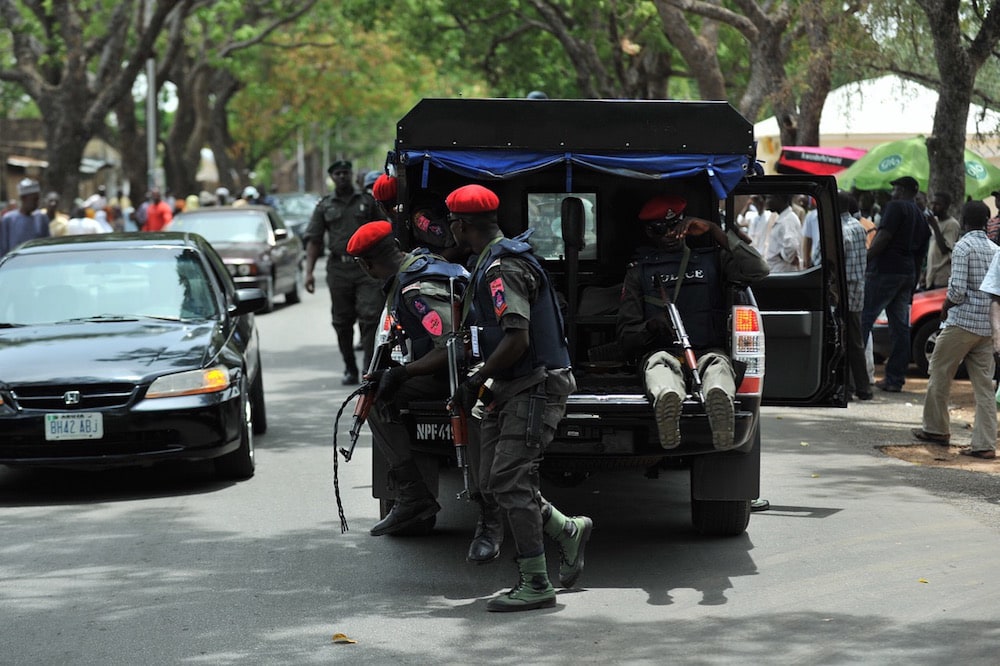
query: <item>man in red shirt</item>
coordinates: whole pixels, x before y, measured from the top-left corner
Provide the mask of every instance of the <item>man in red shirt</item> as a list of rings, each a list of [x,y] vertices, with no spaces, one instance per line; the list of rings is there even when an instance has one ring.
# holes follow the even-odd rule
[[[162,230],[172,219],[172,212],[170,206],[162,201],[159,188],[154,187],[150,193],[150,203],[147,209],[147,213],[146,222],[143,228],[144,231],[152,232]]]

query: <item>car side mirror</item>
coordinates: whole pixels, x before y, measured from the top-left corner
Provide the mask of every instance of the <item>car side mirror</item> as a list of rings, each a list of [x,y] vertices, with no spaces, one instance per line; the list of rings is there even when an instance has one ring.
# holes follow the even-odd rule
[[[283,240],[289,236],[289,232],[287,228],[279,228],[274,230],[274,235],[276,240]]]
[[[256,312],[263,310],[267,305],[267,299],[262,289],[256,288],[245,288],[236,290],[232,303],[228,307],[227,311],[232,316],[238,316]]]
[[[561,203],[561,230],[564,246],[567,250],[574,249],[578,251],[584,248],[584,237],[585,215],[583,201],[578,197],[565,197]]]

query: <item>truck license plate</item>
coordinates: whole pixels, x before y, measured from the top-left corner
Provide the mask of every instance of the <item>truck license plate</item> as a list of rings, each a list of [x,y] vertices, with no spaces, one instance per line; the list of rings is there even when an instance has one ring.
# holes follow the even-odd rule
[[[99,412],[92,413],[83,412],[75,413],[45,414],[45,439],[49,441],[99,439],[103,438],[103,414]]]

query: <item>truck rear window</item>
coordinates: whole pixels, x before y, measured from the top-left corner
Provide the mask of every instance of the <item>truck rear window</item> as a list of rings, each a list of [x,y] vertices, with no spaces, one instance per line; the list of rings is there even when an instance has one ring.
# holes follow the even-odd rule
[[[527,197],[527,206],[528,226],[536,229],[530,241],[536,255],[546,259],[557,260],[563,258],[565,254],[561,231],[561,208],[563,199],[567,197],[575,197],[583,200],[585,216],[585,246],[578,256],[581,260],[597,258],[596,206],[597,202],[597,193],[529,193]]]

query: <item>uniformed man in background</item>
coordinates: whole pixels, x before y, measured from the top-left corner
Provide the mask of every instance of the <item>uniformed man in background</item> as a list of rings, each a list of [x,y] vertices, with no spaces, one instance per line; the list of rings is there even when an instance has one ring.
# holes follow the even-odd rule
[[[487,188],[470,184],[452,192],[445,200],[452,220],[452,231],[458,244],[469,247],[477,259],[463,303],[464,320],[473,336],[473,351],[479,350],[483,365],[460,385],[452,399],[469,413],[479,397],[484,405],[479,436],[480,457],[479,480],[482,490],[492,496],[506,516],[516,548],[520,579],[514,588],[488,601],[488,611],[521,611],[555,606],[556,596],[548,577],[542,534],[555,538],[561,553],[559,577],[563,587],[573,587],[583,569],[585,545],[593,528],[590,517],[566,517],[540,495],[539,465],[565,411],[567,396],[575,390],[561,314],[550,282],[527,241],[531,230],[513,239],[506,238],[497,223],[498,196]],[[487,394],[482,391],[487,380],[493,380]]]
[[[315,291],[314,266],[322,251],[322,245],[325,235],[327,246],[327,283],[331,298],[332,325],[336,333],[345,368],[342,383],[348,385],[359,384],[359,372],[354,350],[354,324],[359,324],[365,369],[371,361],[383,301],[379,282],[366,274],[347,252],[347,243],[361,225],[378,218],[374,201],[371,196],[357,189],[352,176],[352,162],[339,159],[330,165],[328,172],[334,184],[334,191],[322,198],[316,207],[305,233],[308,240],[307,247],[305,286],[309,294]]]

